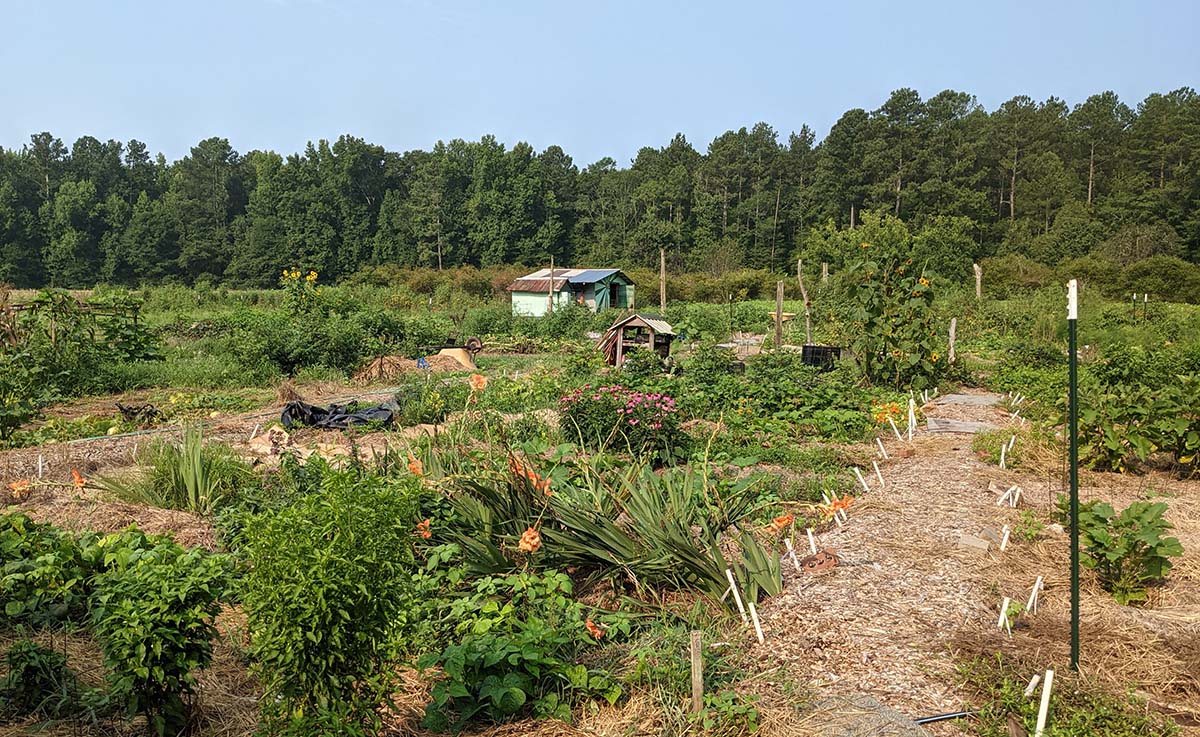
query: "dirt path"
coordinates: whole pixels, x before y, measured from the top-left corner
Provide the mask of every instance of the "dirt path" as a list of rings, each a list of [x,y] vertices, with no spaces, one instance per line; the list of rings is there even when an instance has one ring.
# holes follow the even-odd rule
[[[1069,601],[1067,535],[1050,527],[1034,542],[1011,539],[1003,554],[994,541],[986,551],[961,545],[962,536],[997,539],[1004,524],[1015,527],[1022,509],[1033,509],[1047,523],[1055,495],[1063,490],[1059,477],[1003,470],[983,463],[971,451],[972,435],[921,430],[911,444],[881,435],[892,459],[879,461],[885,484],[882,488],[869,465],[862,470],[872,489],[850,508],[848,524],[822,534],[818,545],[836,550],[842,564],[824,575],[800,574],[785,560],[785,592],[765,603],[761,614],[767,642],[750,649],[764,669],[783,667],[799,681],[812,683],[816,698],[873,699],[913,718],[971,708],[958,680],[950,647],[967,640],[990,652],[1005,651],[1027,656],[1050,667],[1066,668]],[[1118,605],[1085,576],[1083,671],[1121,692],[1133,685],[1158,708],[1180,718],[1187,734],[1200,734],[1188,726],[1200,701],[1200,638],[1195,549],[1186,547],[1197,536],[1195,483],[1188,494],[1182,482],[1160,481],[1174,497],[1176,530],[1188,551],[1168,585],[1155,594],[1163,609],[1135,609]],[[974,406],[935,401],[923,408],[928,417],[989,423],[1002,428],[1016,425],[1012,417],[998,406]],[[1038,574],[1047,581],[1038,614],[1028,616],[1011,638],[996,628],[1002,596],[1024,603]],[[1106,485],[1085,488],[1083,498],[1108,498],[1120,505],[1138,497],[1108,475],[1085,475],[1085,483]],[[1019,509],[997,506],[989,480],[1005,488],[1018,483],[1024,491]],[[932,735],[966,734],[954,721],[927,727]],[[796,545],[807,553],[807,539],[801,531]],[[864,731],[866,735],[905,733]]]

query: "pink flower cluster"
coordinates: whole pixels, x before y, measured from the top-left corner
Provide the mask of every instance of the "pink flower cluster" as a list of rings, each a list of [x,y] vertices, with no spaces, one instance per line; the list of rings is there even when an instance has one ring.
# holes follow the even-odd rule
[[[666,418],[677,411],[676,402],[672,397],[658,392],[643,392],[616,385],[603,386],[594,388],[589,384],[573,391],[560,399],[560,409],[566,411],[585,400],[615,404],[617,417],[624,419],[631,427],[643,422],[651,430],[661,429]]]

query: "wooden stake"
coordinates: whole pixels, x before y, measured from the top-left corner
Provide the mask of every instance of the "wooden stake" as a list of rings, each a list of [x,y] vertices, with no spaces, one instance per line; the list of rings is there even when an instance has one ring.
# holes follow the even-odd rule
[[[865,492],[869,492],[870,489],[861,472],[858,467],[854,467],[853,470],[858,480],[862,486]]]
[[[757,639],[760,644],[764,644],[764,637],[754,601],[748,602],[749,609],[756,635]]]
[[[877,437],[876,439],[878,447],[882,456],[884,460],[888,460],[889,457],[883,444],[881,440]]]
[[[548,306],[547,313],[552,314],[554,310],[554,276],[555,274],[554,259],[552,255],[550,258],[550,274],[548,290]]]
[[[876,476],[879,482],[880,488],[884,488],[885,484],[877,461],[872,461],[875,473]]]
[[[666,314],[667,293],[666,284],[665,248],[660,248],[660,272],[659,277],[660,285],[660,316],[665,318]]]
[[[790,557],[798,573],[801,572],[801,568],[798,562],[791,539],[785,537],[784,541]]]
[[[804,285],[802,271],[802,260],[798,258],[797,267],[797,276],[802,299],[804,303],[805,319],[805,345],[812,345],[811,332],[811,319],[809,299]]]
[[[731,570],[727,568],[726,573],[735,601],[741,615],[744,624],[748,624],[747,614],[735,580]]]
[[[824,283],[828,282],[829,276],[828,262],[822,262],[821,267],[821,281],[824,285]]]
[[[784,288],[784,281],[777,282],[776,297],[775,326],[775,348],[777,351],[781,348],[783,343],[782,321]]]
[[[1034,737],[1040,737],[1044,734],[1050,703],[1051,694],[1054,674],[1054,670],[1047,670],[1043,682],[1041,696]]]
[[[888,421],[896,436],[899,441],[903,442],[903,438],[896,425],[893,419],[888,415]]]
[[[973,267],[975,278],[975,289],[977,302],[982,299],[982,269],[981,265],[976,263]]]
[[[949,343],[948,362],[951,364],[955,363],[956,355],[955,350],[956,334],[957,318],[952,318],[950,323],[949,334]]]
[[[692,697],[691,707],[692,713],[700,713],[703,708],[703,668],[702,633],[697,630],[692,630],[690,634],[691,693]]]
[[[815,539],[811,527],[807,529],[807,535],[810,547],[811,552],[814,556],[818,551]]]

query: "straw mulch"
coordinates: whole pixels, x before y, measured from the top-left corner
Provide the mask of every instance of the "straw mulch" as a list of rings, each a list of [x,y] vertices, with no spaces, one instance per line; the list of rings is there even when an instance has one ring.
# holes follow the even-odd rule
[[[415,359],[397,355],[387,355],[375,358],[353,374],[352,379],[356,384],[368,384],[392,380],[401,377],[430,373],[441,373],[460,372],[468,370],[456,360],[448,356],[434,355],[425,358],[429,368],[419,367]]]

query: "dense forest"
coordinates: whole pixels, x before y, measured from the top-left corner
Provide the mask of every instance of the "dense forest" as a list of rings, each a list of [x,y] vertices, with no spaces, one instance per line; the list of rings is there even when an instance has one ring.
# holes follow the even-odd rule
[[[206,138],[173,164],[141,143],[81,137],[70,148],[46,131],[18,149],[0,149],[0,281],[19,286],[213,282],[249,286],[273,285],[284,265],[316,270],[335,280],[372,265],[442,267],[512,263],[633,266],[653,264],[664,246],[672,268],[718,272],[744,267],[784,270],[796,255],[837,262],[843,255],[829,252],[830,234],[884,214],[900,219],[916,238],[948,243],[965,260],[1013,253],[1050,265],[1098,251],[1123,262],[1159,254],[1200,261],[1200,96],[1185,88],[1148,97],[1133,108],[1106,91],[1072,107],[1056,97],[1040,103],[1021,95],[988,112],[970,94],[946,90],[924,101],[914,89],[900,89],[877,109],[846,111],[820,143],[806,125],[785,138],[764,123],[721,134],[702,153],[680,134],[661,148],[643,147],[627,168],[608,157],[580,169],[558,145],[539,152],[524,142],[507,147],[493,138],[439,142],[431,149],[396,153],[352,136],[309,144],[299,155],[256,150],[240,155],[225,138]]]

